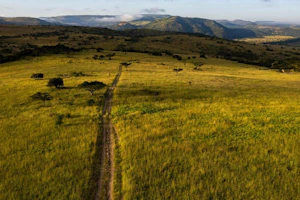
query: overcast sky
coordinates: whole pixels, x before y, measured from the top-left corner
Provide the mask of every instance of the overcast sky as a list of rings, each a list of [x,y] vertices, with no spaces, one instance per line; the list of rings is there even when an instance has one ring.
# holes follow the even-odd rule
[[[286,22],[295,22],[300,23],[300,0],[46,0],[0,0],[0,16],[11,17],[23,16],[38,17],[44,17],[64,15],[81,15],[85,14],[92,15],[135,15],[148,13],[159,14],[168,14],[186,17],[195,17],[211,19],[228,19],[230,20],[239,19],[255,21],[260,20],[268,20]]]

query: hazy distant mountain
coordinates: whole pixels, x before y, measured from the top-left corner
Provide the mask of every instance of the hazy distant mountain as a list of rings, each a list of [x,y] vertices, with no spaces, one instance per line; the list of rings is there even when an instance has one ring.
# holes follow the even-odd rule
[[[255,23],[260,26],[269,26],[284,27],[288,27],[293,25],[289,23],[287,23],[273,21],[256,21]]]
[[[121,22],[126,22],[131,21],[136,23],[147,21],[147,22],[151,21],[155,21],[157,19],[166,18],[164,17],[169,17],[171,15],[158,15],[144,14],[142,15],[71,15],[67,16],[45,17],[41,17],[40,19],[47,21],[51,23],[56,22],[67,25],[81,26],[102,27],[107,27],[111,26],[116,25]],[[138,24],[137,24],[131,23],[135,25],[140,25]]]
[[[142,28],[151,29],[152,29],[164,31],[173,31],[177,32],[196,33],[201,33],[207,35],[215,36],[217,37],[229,39],[249,37],[255,37],[256,35],[253,31],[245,29],[231,29],[224,26],[214,21],[206,19],[196,18],[171,17],[163,19],[147,24]]]
[[[102,27],[111,26],[109,25],[114,25],[119,22],[123,20],[119,19],[118,21],[118,16],[114,15],[71,15],[70,16],[66,16],[46,17],[41,17],[40,19],[47,21],[51,23],[57,23],[57,22],[65,25],[80,26]]]
[[[0,24],[4,24],[17,25],[53,25],[53,24],[43,20],[35,18],[25,17],[18,17],[12,18],[0,17]]]
[[[253,22],[250,21],[238,20],[231,21],[227,20],[215,20],[215,21],[228,28],[240,28],[248,26],[256,26],[257,24]]]

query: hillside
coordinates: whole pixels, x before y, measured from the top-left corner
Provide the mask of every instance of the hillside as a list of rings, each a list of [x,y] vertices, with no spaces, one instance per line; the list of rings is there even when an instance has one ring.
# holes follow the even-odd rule
[[[214,36],[222,38],[230,39],[239,38],[250,37],[254,37],[256,36],[254,32],[250,30],[244,29],[231,29],[227,28],[216,22],[211,20],[198,18],[191,18],[173,17],[169,17],[171,18],[162,19],[146,25],[144,28],[165,31],[183,32],[190,33],[201,33],[207,35]]]
[[[241,20],[236,20],[232,21],[226,20],[214,20],[218,23],[228,28],[241,28],[243,27],[257,25],[254,22]]]
[[[0,17],[0,24],[17,25],[54,25],[51,23],[40,19],[27,17],[22,17],[10,18]]]
[[[0,62],[2,63],[26,58],[31,56],[44,55],[61,52],[67,50],[76,52],[88,49],[102,49],[127,52],[136,52],[147,53],[157,55],[164,53],[168,55],[187,54],[193,55],[196,54],[205,55],[249,64],[262,66],[275,69],[292,69],[296,71],[300,70],[299,62],[300,58],[300,50],[292,47],[287,47],[271,45],[256,44],[258,45],[248,44],[243,42],[231,41],[205,35],[198,33],[190,33],[168,32],[146,29],[133,29],[121,31],[115,31],[105,28],[88,27],[62,26],[34,26],[30,27],[26,26],[8,26],[2,25],[0,28],[1,39],[0,50]]]

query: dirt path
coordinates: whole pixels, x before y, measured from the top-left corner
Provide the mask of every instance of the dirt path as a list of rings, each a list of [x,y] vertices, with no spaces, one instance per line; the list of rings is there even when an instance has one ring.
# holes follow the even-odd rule
[[[101,167],[100,172],[100,177],[98,182],[97,193],[94,200],[103,200],[101,199],[109,200],[113,200],[113,189],[114,167],[114,156],[113,147],[114,139],[113,128],[110,115],[111,115],[112,104],[113,94],[122,72],[122,67],[120,66],[118,74],[112,84],[107,90],[105,97],[105,101],[102,113],[102,129],[101,148],[101,152],[100,167]]]

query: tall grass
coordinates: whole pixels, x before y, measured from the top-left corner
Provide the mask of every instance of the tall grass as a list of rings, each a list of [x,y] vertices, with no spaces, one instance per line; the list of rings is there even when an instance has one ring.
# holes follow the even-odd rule
[[[300,105],[298,100],[300,96],[300,77],[299,73],[284,74],[269,70],[260,70],[255,67],[217,59],[200,60],[206,64],[201,67],[201,71],[195,71],[190,63],[184,64],[165,57],[144,57],[134,54],[139,63],[132,64],[122,75],[114,101],[113,117],[119,137],[119,150],[121,154],[122,180],[122,187],[121,192],[124,199],[296,199],[300,198],[300,177],[299,173],[300,159],[299,151],[300,133]],[[180,66],[185,70],[177,75],[172,69]],[[164,61],[164,65],[159,64]]]
[[[62,55],[40,57],[25,61],[14,62],[0,65],[0,132],[1,138],[0,147],[0,199],[83,199],[89,190],[89,180],[92,175],[92,163],[95,150],[96,139],[99,131],[99,116],[101,111],[100,107],[105,88],[95,92],[94,96],[90,96],[89,91],[76,87],[84,81],[101,81],[108,85],[113,81],[118,68],[119,62],[112,60],[99,61],[92,59],[93,52],[76,55],[72,58]],[[53,89],[46,86],[49,78],[56,77],[60,74],[70,74],[75,71],[84,73],[88,76],[64,78],[65,89]],[[52,101],[47,101],[45,107],[42,101],[34,101],[29,97],[37,92],[47,92],[53,97]],[[43,73],[46,77],[42,80],[34,80],[29,77],[36,72]],[[92,99],[97,103],[89,107],[87,103],[88,99]],[[63,116],[61,125],[56,123],[58,116]]]

